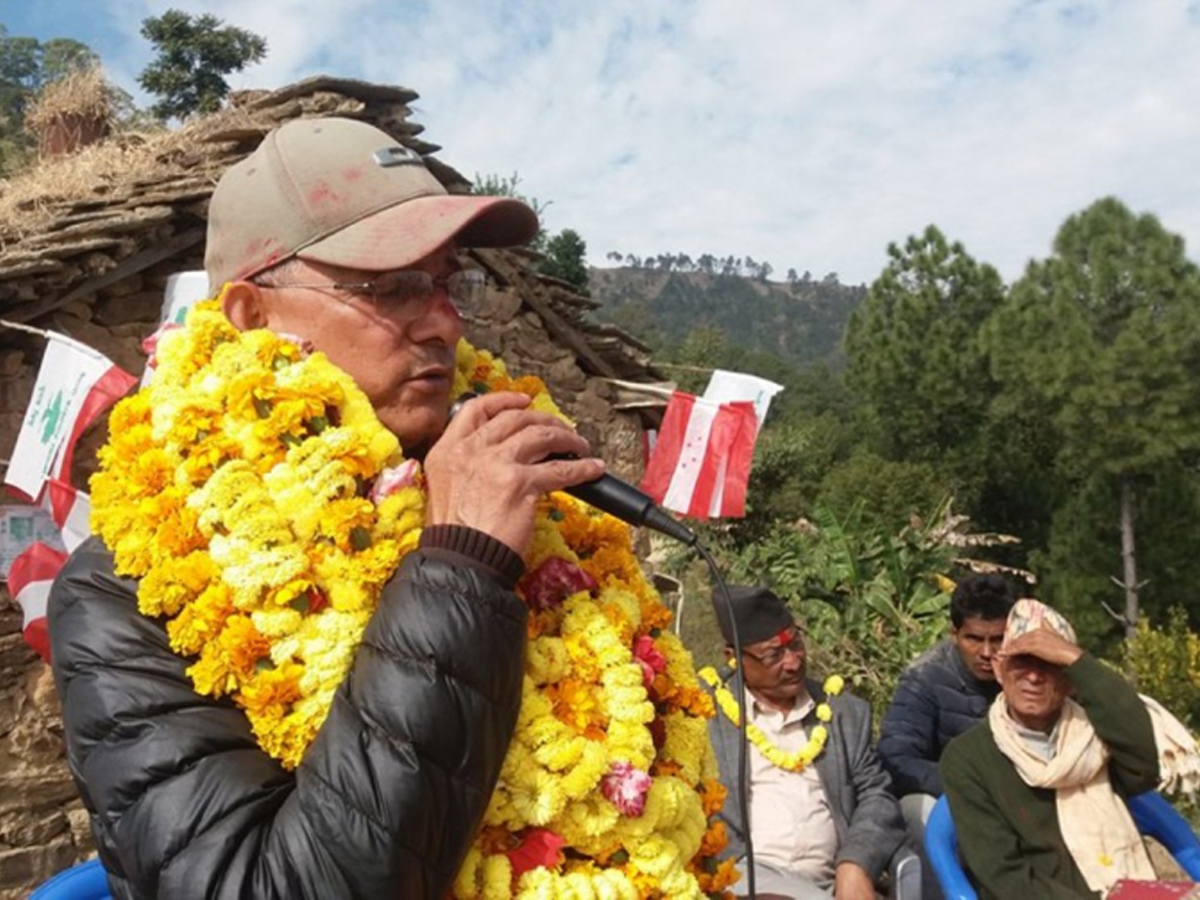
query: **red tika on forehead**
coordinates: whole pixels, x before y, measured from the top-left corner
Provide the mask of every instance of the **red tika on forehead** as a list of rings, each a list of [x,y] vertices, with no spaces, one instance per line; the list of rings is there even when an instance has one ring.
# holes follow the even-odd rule
[[[790,645],[793,639],[792,626],[786,626],[774,637],[780,646],[785,646]]]

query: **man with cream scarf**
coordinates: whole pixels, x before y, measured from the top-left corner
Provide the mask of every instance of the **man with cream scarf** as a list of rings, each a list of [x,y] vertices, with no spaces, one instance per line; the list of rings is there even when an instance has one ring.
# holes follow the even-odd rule
[[[1074,631],[1062,616],[1035,600],[1019,600],[1009,616],[996,670],[1002,688],[985,721],[949,744],[940,764],[964,862],[984,898],[1102,898],[1119,879],[1155,879],[1155,873],[1123,798],[1164,786],[1194,788],[1200,769],[1195,741],[1176,719],[1076,644]]]

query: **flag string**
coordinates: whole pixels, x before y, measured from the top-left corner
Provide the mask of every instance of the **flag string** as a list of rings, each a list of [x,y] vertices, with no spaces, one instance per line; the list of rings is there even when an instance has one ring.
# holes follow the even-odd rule
[[[0,326],[33,334],[38,335],[48,340],[52,339],[53,335],[50,331],[3,319],[0,319]]]

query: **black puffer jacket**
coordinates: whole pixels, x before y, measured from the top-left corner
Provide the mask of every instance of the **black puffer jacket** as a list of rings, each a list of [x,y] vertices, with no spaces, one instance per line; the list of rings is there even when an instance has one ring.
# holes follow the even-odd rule
[[[137,613],[134,582],[113,575],[111,555],[94,538],[76,551],[54,585],[49,608],[54,670],[63,709],[69,765],[92,819],[93,830],[115,898],[440,898],[448,889],[484,812],[515,726],[521,691],[526,609],[510,590],[521,565],[504,575],[460,552],[428,545],[410,555],[386,588],[348,676],[300,766],[291,773],[258,748],[244,714],[230,703],[197,696],[184,672],[188,664],[170,650],[163,624]]]
[[[954,738],[982,720],[1000,688],[997,683],[980,681],[966,667],[953,641],[941,642],[916,660],[902,674],[893,700],[881,725],[878,752],[892,779],[897,797],[919,792],[939,797],[944,792],[938,764],[945,746]]]

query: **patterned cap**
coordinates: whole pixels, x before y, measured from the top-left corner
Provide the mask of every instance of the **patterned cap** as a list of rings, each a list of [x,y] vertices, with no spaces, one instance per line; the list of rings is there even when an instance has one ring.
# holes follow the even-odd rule
[[[1037,600],[1025,597],[1015,603],[1008,616],[1005,629],[1003,644],[1006,645],[1025,634],[1040,628],[1046,628],[1055,632],[1071,643],[1077,643],[1075,631],[1070,624],[1060,613]]]

